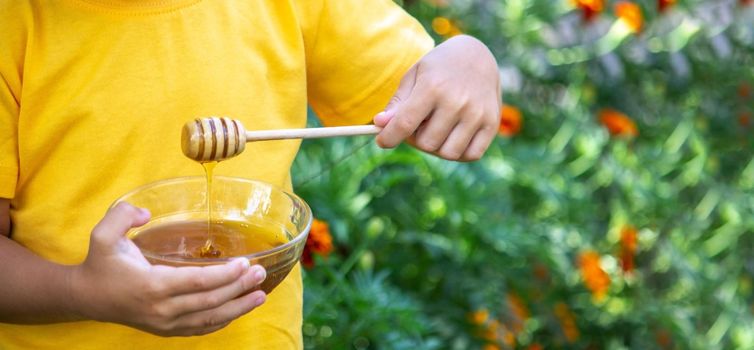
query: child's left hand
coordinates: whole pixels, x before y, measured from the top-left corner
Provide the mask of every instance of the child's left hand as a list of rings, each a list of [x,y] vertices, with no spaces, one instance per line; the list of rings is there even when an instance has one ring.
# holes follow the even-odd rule
[[[385,110],[374,117],[374,124],[384,128],[376,138],[378,145],[385,148],[393,148],[406,139],[416,148],[449,160],[472,161],[481,158],[498,131],[501,100],[498,67],[494,57],[485,45],[473,37],[461,35],[452,38],[437,46],[412,67],[404,76],[397,91]]]

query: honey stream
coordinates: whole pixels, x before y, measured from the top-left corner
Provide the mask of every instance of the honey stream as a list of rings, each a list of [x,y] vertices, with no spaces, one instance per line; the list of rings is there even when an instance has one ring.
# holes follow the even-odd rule
[[[201,164],[205,171],[207,183],[206,194],[207,192],[206,200],[208,217],[207,215],[207,234],[206,241],[200,252],[200,257],[211,258],[221,257],[222,252],[213,246],[214,236],[212,228],[213,226],[212,205],[213,201],[212,190],[213,175],[215,167],[219,163],[215,160],[210,162],[202,162]]]

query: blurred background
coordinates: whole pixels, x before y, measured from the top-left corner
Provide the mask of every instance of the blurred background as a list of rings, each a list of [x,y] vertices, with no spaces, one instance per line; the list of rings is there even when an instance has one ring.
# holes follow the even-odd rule
[[[753,285],[754,263],[754,129],[754,0],[655,0],[633,1],[577,0],[405,0],[400,5],[419,19],[438,42],[464,32],[485,41],[498,59],[504,94],[499,135],[483,159],[472,164],[443,161],[403,146],[395,151],[379,150],[370,138],[307,140],[293,168],[295,190],[309,202],[317,218],[305,252],[305,318],[303,330],[308,349],[754,349]]]

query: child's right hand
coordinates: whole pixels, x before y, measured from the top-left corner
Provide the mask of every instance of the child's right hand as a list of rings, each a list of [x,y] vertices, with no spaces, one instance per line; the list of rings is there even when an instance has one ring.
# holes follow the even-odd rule
[[[264,280],[266,271],[260,266],[250,267],[247,259],[238,259],[226,264],[204,267],[182,267],[152,266],[144,257],[132,241],[124,236],[130,228],[141,226],[149,220],[149,212],[121,202],[109,211],[93,230],[87,260],[72,270],[69,281],[76,309],[80,311],[83,318],[123,324],[160,336],[187,336],[211,333],[226,326],[235,319],[249,312],[264,302],[266,297],[263,290],[245,294]]]

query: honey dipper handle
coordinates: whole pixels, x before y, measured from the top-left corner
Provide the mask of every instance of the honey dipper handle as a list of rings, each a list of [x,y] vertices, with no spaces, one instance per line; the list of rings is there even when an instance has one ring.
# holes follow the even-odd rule
[[[377,134],[383,129],[373,125],[360,125],[358,126],[322,127],[318,128],[287,129],[271,130],[246,131],[245,135],[247,142],[254,141],[307,138],[317,138],[341,136],[347,136],[368,135]]]

